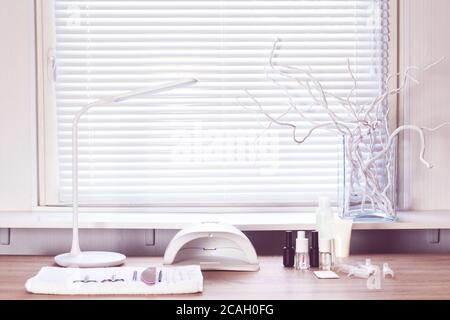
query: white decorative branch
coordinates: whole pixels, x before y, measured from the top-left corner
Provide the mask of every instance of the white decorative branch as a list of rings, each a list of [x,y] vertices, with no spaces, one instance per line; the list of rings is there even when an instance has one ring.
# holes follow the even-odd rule
[[[351,67],[350,59],[347,59],[347,71],[352,82],[352,86],[348,93],[342,97],[326,89],[314,74],[313,70],[308,66],[302,68],[274,63],[280,39],[276,39],[272,47],[267,67],[265,71],[266,78],[283,91],[288,103],[288,109],[276,117],[264,110],[263,106],[249,90],[245,90],[252,103],[256,105],[258,109],[269,121],[268,130],[273,124],[290,128],[292,132],[292,137],[295,143],[302,144],[318,130],[327,130],[344,137],[346,141],[345,157],[348,162],[350,174],[347,181],[352,192],[348,192],[346,202],[350,203],[355,196],[361,204],[361,211],[365,210],[367,203],[374,210],[380,210],[388,214],[393,214],[394,204],[388,194],[389,190],[393,190],[393,180],[392,175],[395,165],[395,158],[393,150],[394,141],[401,132],[408,131],[416,132],[419,136],[420,146],[419,160],[428,168],[434,167],[425,158],[425,136],[424,131],[435,132],[450,124],[446,122],[434,128],[420,127],[416,125],[404,125],[397,128],[391,133],[388,126],[389,109],[387,98],[403,91],[409,82],[419,84],[418,80],[413,76],[413,72],[425,72],[443,61],[444,57],[423,68],[412,66],[407,68],[404,72],[387,76],[384,85],[389,88],[393,79],[401,79],[400,83],[394,89],[387,89],[376,97],[368,104],[364,104],[352,99],[358,86],[358,81]],[[312,104],[309,108],[321,108],[329,118],[320,122],[310,118],[311,112],[302,110],[290,93],[293,89],[282,83],[280,79],[292,81],[302,89],[311,100]],[[293,111],[301,117],[302,124],[307,123],[311,126],[302,138],[297,137],[298,126],[290,121],[286,121],[282,119]],[[339,112],[330,108],[331,104],[340,107]],[[377,161],[382,161],[384,165],[377,165]],[[379,170],[383,172],[380,176]],[[238,100],[242,106],[242,101]]]
[[[379,159],[389,151],[392,146],[394,139],[403,131],[410,130],[415,131],[419,134],[421,147],[420,148],[419,159],[427,168],[431,169],[433,166],[429,162],[424,159],[425,149],[425,137],[423,131],[420,127],[413,125],[406,125],[399,127],[389,136],[388,141],[384,146],[382,151],[377,154],[370,159],[366,164],[364,168],[365,170],[369,169],[374,162]]]

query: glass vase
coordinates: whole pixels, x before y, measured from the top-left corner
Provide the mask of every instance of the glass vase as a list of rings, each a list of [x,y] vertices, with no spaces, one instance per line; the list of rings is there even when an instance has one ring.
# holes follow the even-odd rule
[[[388,143],[379,144],[369,149],[367,141],[356,143],[345,136],[344,140],[343,183],[339,184],[342,189],[339,193],[340,202],[339,209],[341,218],[357,221],[379,222],[392,221],[396,221],[397,205],[397,139],[395,138],[390,146],[384,147]]]

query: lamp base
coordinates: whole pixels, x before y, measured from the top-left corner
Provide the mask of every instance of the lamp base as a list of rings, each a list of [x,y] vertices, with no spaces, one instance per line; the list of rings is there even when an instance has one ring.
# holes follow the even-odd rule
[[[126,259],[126,256],[122,254],[113,252],[91,251],[87,251],[85,252],[81,252],[76,255],[69,253],[61,254],[55,257],[55,261],[59,266],[66,267],[92,268],[99,267],[111,267],[120,265],[124,263]]]

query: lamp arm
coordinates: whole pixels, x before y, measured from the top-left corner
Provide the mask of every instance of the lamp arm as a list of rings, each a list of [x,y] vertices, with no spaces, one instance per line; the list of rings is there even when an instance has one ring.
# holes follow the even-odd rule
[[[107,100],[98,100],[84,106],[81,110],[76,113],[72,123],[72,213],[73,217],[72,226],[72,245],[70,253],[73,255],[77,255],[81,253],[79,242],[79,232],[78,209],[79,183],[78,178],[78,126],[80,118],[92,107],[102,105],[111,101]]]

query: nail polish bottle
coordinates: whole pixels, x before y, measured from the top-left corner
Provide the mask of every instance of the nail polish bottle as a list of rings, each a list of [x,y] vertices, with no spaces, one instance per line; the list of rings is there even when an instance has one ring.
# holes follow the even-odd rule
[[[288,268],[294,267],[294,264],[295,250],[293,246],[293,232],[291,231],[286,231],[285,236],[285,246],[283,249],[283,265],[286,267],[290,267]]]
[[[309,251],[310,267],[313,268],[318,268],[319,266],[319,235],[317,231],[312,231],[309,246]]]
[[[320,269],[326,271],[330,271],[332,267],[331,243],[331,239],[320,239],[319,243]]]
[[[308,270],[309,268],[309,250],[308,239],[304,237],[306,236],[304,232],[298,232],[296,241],[295,252],[296,250],[295,259],[295,269],[298,270]]]

